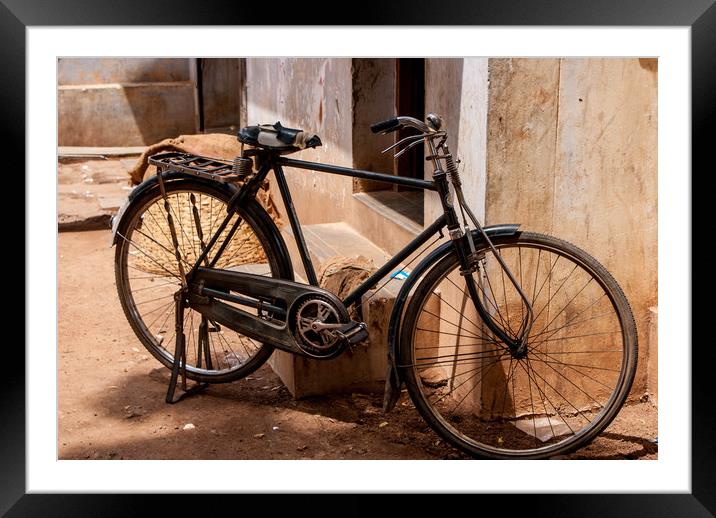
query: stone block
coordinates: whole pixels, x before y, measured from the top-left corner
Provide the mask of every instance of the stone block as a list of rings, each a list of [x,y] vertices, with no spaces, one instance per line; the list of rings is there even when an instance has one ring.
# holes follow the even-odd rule
[[[530,418],[516,421],[515,425],[519,430],[536,438],[543,442],[547,441],[553,437],[558,437],[562,435],[571,434],[572,432],[567,424],[557,417],[549,416],[534,419]]]
[[[270,366],[279,376],[295,398],[299,398],[334,393],[361,391],[378,391],[382,389],[385,378],[387,362],[387,332],[390,316],[397,291],[403,281],[392,280],[389,284],[372,298],[372,291],[363,296],[363,319],[368,325],[370,332],[369,339],[350,350],[346,350],[340,357],[329,360],[319,360],[296,356],[286,352],[277,350],[269,361]]]

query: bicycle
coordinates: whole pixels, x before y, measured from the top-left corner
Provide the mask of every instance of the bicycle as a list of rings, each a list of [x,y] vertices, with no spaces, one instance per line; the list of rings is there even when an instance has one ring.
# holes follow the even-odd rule
[[[395,301],[390,319],[384,411],[390,411],[398,400],[403,382],[420,416],[449,444],[473,456],[493,458],[548,458],[568,453],[587,444],[607,427],[623,405],[633,381],[637,360],[637,331],[629,303],[612,275],[586,252],[558,238],[520,230],[517,224],[482,226],[464,199],[457,164],[447,145],[448,135],[439,116],[429,113],[425,122],[409,117],[396,117],[370,126],[375,134],[407,129],[418,131],[389,146],[398,156],[423,141],[434,170],[431,181],[293,159],[285,155],[322,145],[318,136],[277,124],[242,128],[238,134],[243,150],[234,162],[175,152],[151,156],[158,173],[135,188],[113,222],[116,284],[125,315],[141,342],[159,362],[172,369],[166,402],[175,402],[176,383],[181,375],[184,393],[243,378],[261,366],[276,348],[315,359],[330,360],[368,337],[368,327],[348,313],[377,283],[423,247],[403,269],[422,257],[405,281]],[[437,192],[444,213],[342,300],[319,286],[282,167],[362,178]],[[296,283],[287,247],[273,219],[256,198],[270,170],[274,175],[308,280]],[[436,247],[446,229],[448,240]],[[187,390],[186,378],[198,383]]]

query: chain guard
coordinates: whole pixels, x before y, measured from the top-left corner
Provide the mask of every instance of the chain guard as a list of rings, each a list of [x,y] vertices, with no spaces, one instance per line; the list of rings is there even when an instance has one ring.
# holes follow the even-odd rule
[[[211,321],[221,324],[250,338],[292,353],[314,358],[327,359],[338,356],[348,344],[352,345],[365,338],[365,326],[351,320],[347,310],[340,299],[328,291],[321,288],[286,280],[233,271],[198,267],[189,285],[188,305]],[[340,339],[324,341],[323,336],[331,336],[332,333],[299,331],[297,317],[303,313],[304,318],[310,317],[309,307],[312,303],[328,310],[331,318],[327,324],[341,324],[332,331]],[[274,308],[270,310],[246,308],[225,303],[224,299],[234,303],[239,295],[266,302]]]

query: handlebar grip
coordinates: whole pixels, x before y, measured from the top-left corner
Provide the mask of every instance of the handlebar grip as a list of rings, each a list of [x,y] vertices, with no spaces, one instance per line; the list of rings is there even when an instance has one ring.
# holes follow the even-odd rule
[[[380,122],[373,124],[370,128],[373,133],[386,133],[397,130],[401,125],[400,120],[396,117]]]

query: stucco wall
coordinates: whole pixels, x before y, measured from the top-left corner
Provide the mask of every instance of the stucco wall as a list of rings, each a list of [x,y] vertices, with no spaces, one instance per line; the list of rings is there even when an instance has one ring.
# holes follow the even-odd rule
[[[350,167],[352,163],[352,114],[351,59],[248,58],[247,63],[247,121],[249,125],[281,122],[284,126],[302,129],[319,135],[323,143],[321,147],[296,154],[296,158]],[[295,206],[302,224],[326,223],[345,220],[344,214],[349,210],[353,189],[352,178],[300,170],[286,169],[286,177],[292,192]]]
[[[426,59],[425,108],[443,115],[451,149],[461,160],[460,170],[467,199],[484,224],[521,223],[523,229],[547,233],[568,240],[595,256],[617,279],[632,304],[640,339],[640,366],[633,394],[640,395],[646,388],[649,339],[649,308],[657,305],[657,174],[656,154],[657,108],[656,61],[635,59]],[[298,154],[299,158],[370,168],[370,153],[360,157],[353,151],[370,136],[354,134],[370,121],[360,103],[369,99],[355,91],[356,85],[370,87],[383,83],[386,89],[392,84],[387,68],[364,85],[355,79],[358,69],[350,59],[249,59],[247,64],[249,124],[276,122],[318,133],[325,146]],[[408,242],[380,219],[376,225],[362,224],[373,213],[353,200],[354,185],[351,178],[297,171],[286,171],[303,224],[347,221],[375,243],[378,235],[389,233],[395,243]],[[440,214],[440,205],[434,193],[426,192],[425,219],[428,223]],[[457,305],[457,294],[446,288],[440,297]],[[433,171],[428,163],[426,177]]]
[[[58,141],[60,146],[135,146],[150,145],[163,139],[197,132],[197,118],[195,80],[190,59],[126,58],[60,58],[58,62]]]
[[[396,115],[395,110],[396,66],[394,59],[352,59],[353,130],[352,135],[353,167],[377,172],[392,173],[394,166],[393,153],[380,153],[395,142],[395,134],[377,135],[370,130],[370,125]],[[361,179],[354,179],[354,188],[355,192],[377,190],[387,188],[384,183]]]
[[[448,143],[451,153],[460,159],[459,169],[463,183],[463,190],[467,201],[477,216],[484,220],[486,175],[485,160],[485,152],[487,133],[488,58],[461,58],[459,59],[426,59],[426,112],[436,112],[444,118],[444,128],[448,131]],[[428,224],[437,218],[443,211],[436,193],[426,191],[424,208],[425,220]],[[430,179],[434,168],[431,163],[426,163],[426,178]]]
[[[657,305],[657,92],[655,60],[625,59],[492,59],[489,68],[490,80],[488,125],[486,223],[517,222],[526,230],[545,232],[570,241],[596,257],[616,278],[630,301],[636,319],[640,344],[640,364],[633,394],[645,390],[648,345],[649,307]]]

